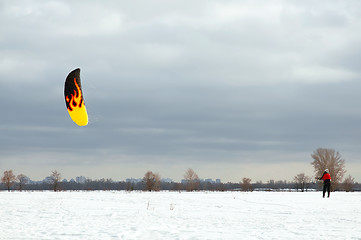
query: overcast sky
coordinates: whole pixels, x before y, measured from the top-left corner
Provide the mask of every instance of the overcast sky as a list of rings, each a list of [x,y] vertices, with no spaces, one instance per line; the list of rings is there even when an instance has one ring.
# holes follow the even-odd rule
[[[310,154],[319,147],[332,148],[340,152],[346,161],[347,172],[361,182],[361,1],[356,1],[168,1],[22,1],[6,0],[0,3],[0,173],[11,168],[16,174],[23,173],[35,180],[42,180],[55,168],[67,179],[81,175],[95,179],[104,177],[120,180],[131,177],[141,178],[148,169],[159,173],[162,177],[180,180],[187,168],[192,167],[201,178],[219,178],[223,181],[240,181],[244,176],[254,180],[292,180],[295,175],[302,172],[314,177]],[[89,126],[79,127],[71,120],[66,108],[63,92],[65,78],[69,72],[80,67],[85,104],[89,115]]]

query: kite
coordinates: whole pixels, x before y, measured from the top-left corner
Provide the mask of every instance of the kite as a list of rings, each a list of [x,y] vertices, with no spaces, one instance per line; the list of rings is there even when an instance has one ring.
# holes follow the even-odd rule
[[[84,126],[88,124],[88,117],[86,109],[84,102],[83,93],[82,93],[80,77],[80,69],[78,68],[68,74],[68,75],[65,82],[64,91],[65,101],[67,109],[71,118],[76,124],[80,126]]]

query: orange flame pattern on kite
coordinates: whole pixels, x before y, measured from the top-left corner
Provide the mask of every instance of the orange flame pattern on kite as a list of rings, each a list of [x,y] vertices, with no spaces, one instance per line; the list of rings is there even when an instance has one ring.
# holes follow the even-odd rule
[[[76,78],[74,78],[74,82],[76,89],[73,90],[73,94],[70,95],[70,99],[69,96],[65,96],[67,108],[69,111],[73,111],[73,107],[77,107],[81,108],[83,103],[83,101],[82,92],[79,86],[76,81]]]

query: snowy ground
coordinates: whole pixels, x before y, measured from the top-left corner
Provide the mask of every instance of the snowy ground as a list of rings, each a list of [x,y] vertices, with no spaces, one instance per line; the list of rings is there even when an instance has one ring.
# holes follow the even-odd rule
[[[250,193],[236,192],[198,192],[194,193],[162,192],[155,193],[141,192],[108,191],[106,192],[0,192],[0,239],[179,239],[321,239],[361,239],[361,193],[351,193],[337,192],[332,194],[330,199],[323,199],[320,192],[299,193],[295,192],[254,192]]]

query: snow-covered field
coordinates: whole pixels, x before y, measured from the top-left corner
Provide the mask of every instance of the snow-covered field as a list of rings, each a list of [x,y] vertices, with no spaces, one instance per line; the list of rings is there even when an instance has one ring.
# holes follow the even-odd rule
[[[179,239],[329,239],[361,239],[361,193],[347,193],[341,192],[331,193],[331,198],[323,199],[320,192],[253,192],[249,193],[237,192],[197,192],[193,193],[181,192],[144,192],[107,191],[99,192],[0,192],[0,239]]]

